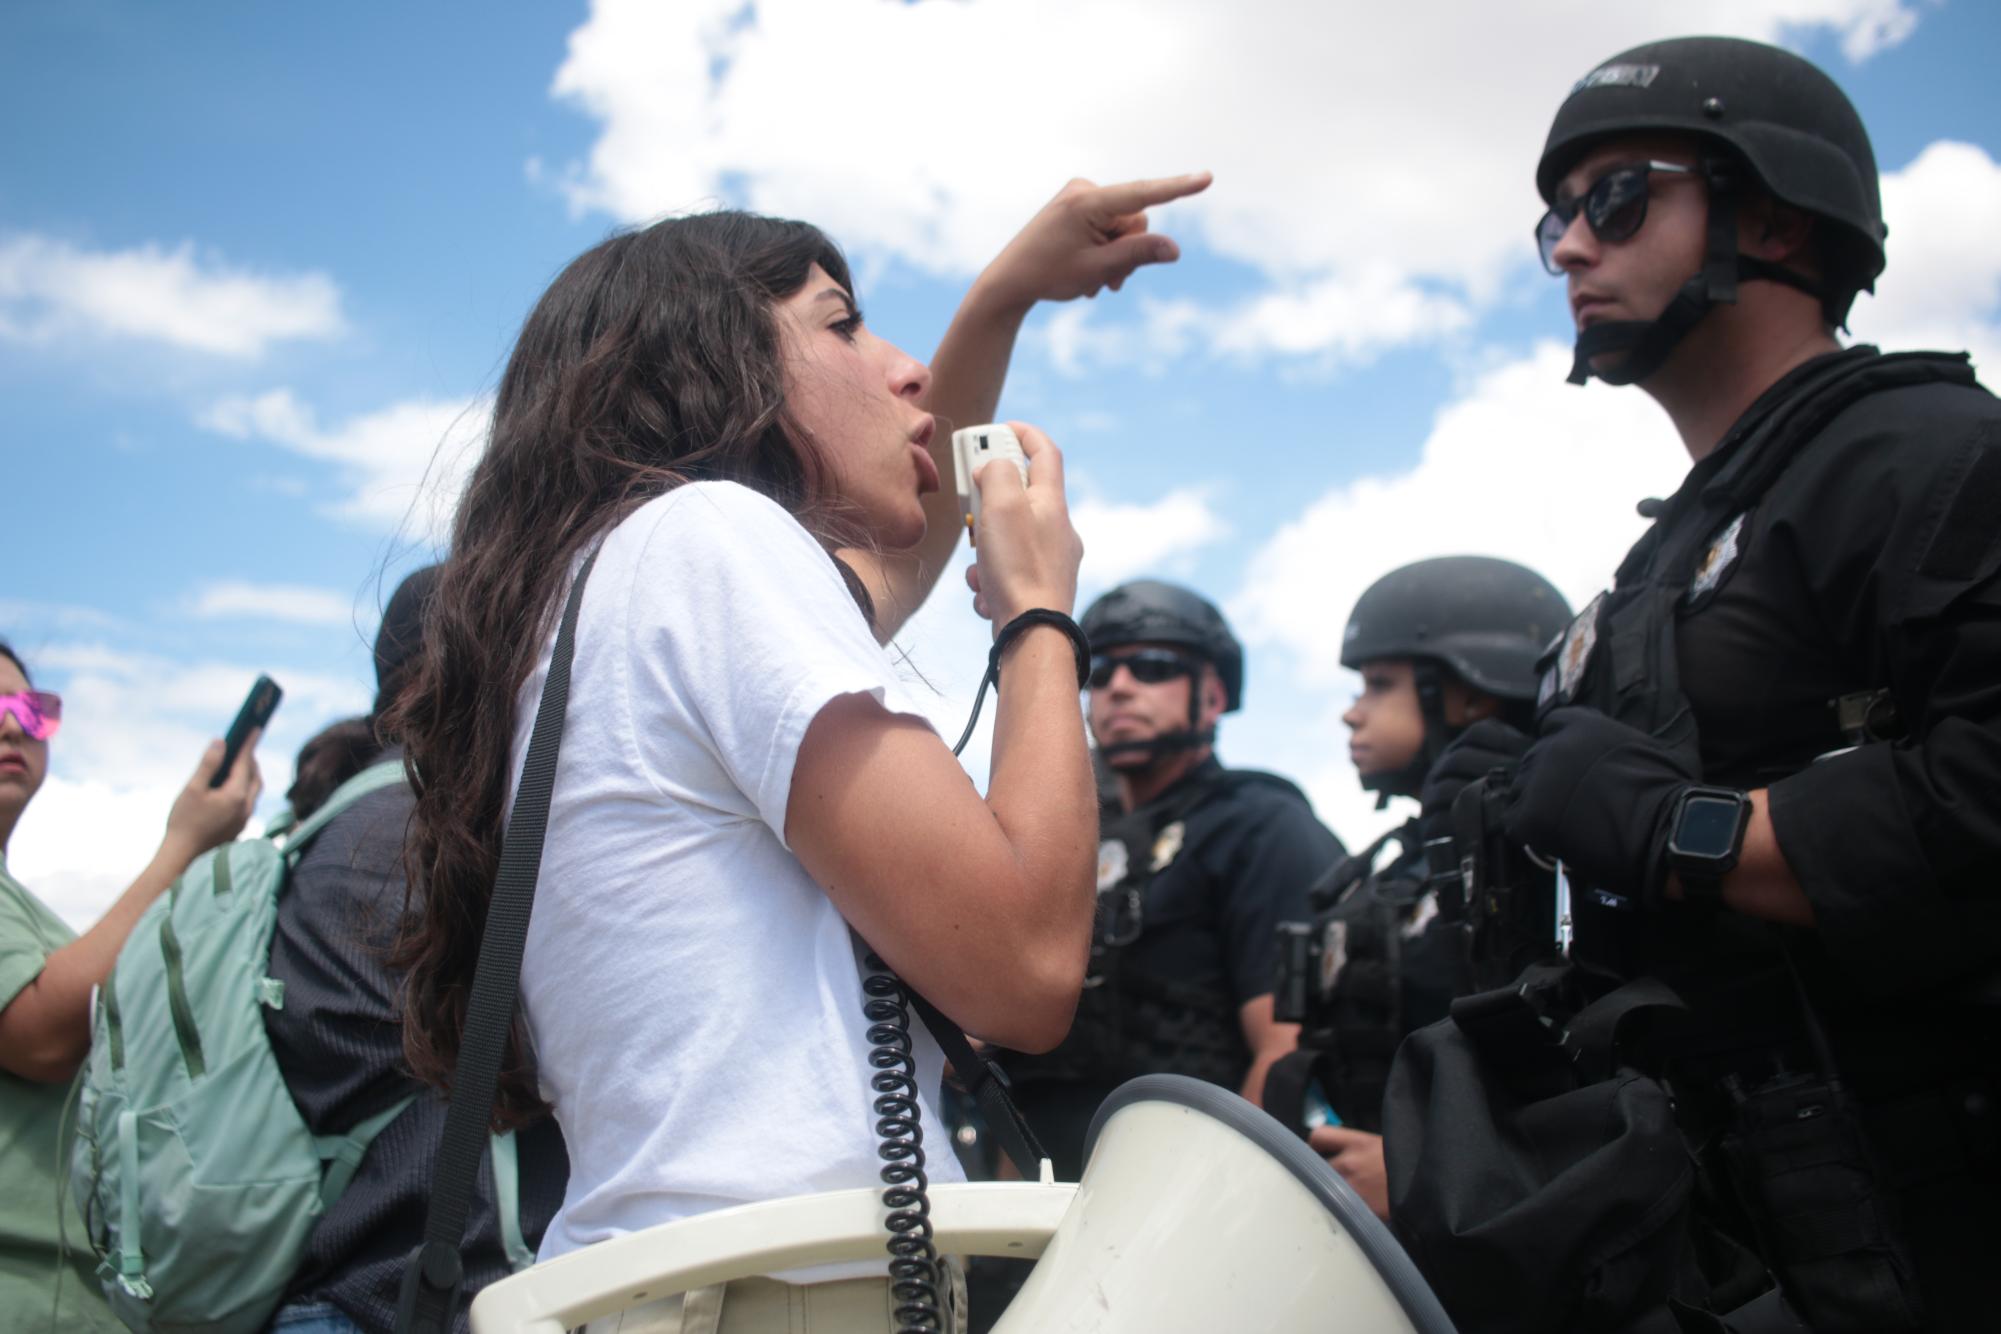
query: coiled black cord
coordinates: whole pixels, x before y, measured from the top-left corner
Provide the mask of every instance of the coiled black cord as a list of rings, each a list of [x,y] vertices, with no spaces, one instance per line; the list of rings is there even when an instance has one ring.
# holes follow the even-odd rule
[[[909,1029],[909,1007],[904,985],[872,951],[865,959],[863,1015],[868,1022],[870,1077],[883,1185],[882,1200],[887,1210],[889,1268],[897,1334],[930,1334],[944,1329],[942,1265],[933,1242],[915,1066]]]
[[[933,1241],[915,1065],[909,1029],[910,1008],[906,988],[873,951],[865,955],[864,1004],[875,1113],[886,1219],[893,1312],[898,1334],[930,1334],[944,1329],[942,1289],[945,1275]],[[997,688],[1001,656],[1013,639],[1035,624],[1049,624],[1063,631],[1073,644],[1081,690],[1089,677],[1089,640],[1070,617],[1047,609],[1032,609],[1014,618],[996,634],[988,664],[965,730],[952,752],[957,756],[970,739],[989,686]]]

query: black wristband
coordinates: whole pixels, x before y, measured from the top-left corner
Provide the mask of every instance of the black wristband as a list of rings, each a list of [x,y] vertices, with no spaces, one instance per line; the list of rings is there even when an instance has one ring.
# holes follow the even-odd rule
[[[1005,624],[997,633],[989,655],[989,670],[997,684],[999,676],[1001,656],[1012,640],[1034,625],[1050,625],[1062,631],[1070,640],[1075,654],[1079,689],[1083,689],[1088,683],[1090,671],[1090,648],[1088,638],[1078,624],[1068,615],[1048,609],[1032,609],[1022,613]]]

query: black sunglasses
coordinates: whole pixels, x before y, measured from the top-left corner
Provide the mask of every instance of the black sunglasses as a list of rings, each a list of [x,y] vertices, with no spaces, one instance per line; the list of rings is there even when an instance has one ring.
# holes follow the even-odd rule
[[[1118,668],[1124,666],[1136,681],[1145,684],[1159,684],[1179,677],[1193,676],[1196,665],[1185,656],[1166,649],[1146,648],[1119,655],[1095,654],[1091,657],[1088,684],[1091,689],[1101,689],[1109,685]]]
[[[1577,214],[1582,213],[1595,236],[1602,242],[1619,243],[1633,236],[1645,221],[1649,192],[1649,174],[1699,175],[1698,168],[1659,161],[1648,161],[1615,167],[1593,183],[1582,195],[1570,200],[1559,198],[1539,220],[1535,234],[1542,264],[1551,275],[1561,276],[1565,270],[1555,259],[1555,251]]]

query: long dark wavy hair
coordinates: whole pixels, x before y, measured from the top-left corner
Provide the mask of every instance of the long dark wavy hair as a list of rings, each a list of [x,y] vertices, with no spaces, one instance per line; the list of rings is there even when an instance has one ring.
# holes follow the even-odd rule
[[[526,320],[500,384],[490,438],[455,514],[450,553],[427,608],[422,659],[415,680],[385,715],[384,731],[404,742],[418,801],[405,855],[414,899],[394,959],[405,970],[405,1051],[416,1076],[445,1087],[453,1070],[500,850],[516,698],[552,625],[576,555],[640,505],[685,481],[728,480],[750,486],[785,507],[830,548],[858,544],[861,535],[834,493],[825,461],[788,421],[775,303],[801,290],[815,263],[851,292],[848,266],[829,238],[811,226],[736,211],[672,219],[611,238],[580,256],[556,279]],[[495,1125],[518,1125],[544,1112],[518,1027],[502,1072]],[[867,596],[845,565],[842,575],[868,614]]]

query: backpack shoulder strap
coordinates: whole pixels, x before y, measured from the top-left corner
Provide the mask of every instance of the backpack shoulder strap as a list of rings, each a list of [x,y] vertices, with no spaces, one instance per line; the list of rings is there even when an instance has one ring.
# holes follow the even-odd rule
[[[394,759],[382,761],[365,769],[345,782],[307,819],[281,831],[285,839],[285,850],[288,856],[296,856],[328,824],[362,797],[381,789],[406,780],[403,760]]]
[[[487,1142],[500,1071],[516,1007],[520,970],[547,828],[566,710],[576,628],[583,592],[599,551],[590,552],[573,580],[557,633],[487,911],[453,1078],[446,1122],[440,1139],[423,1240],[406,1258],[395,1329],[401,1334],[442,1334],[450,1328],[463,1278],[461,1248],[479,1161]]]

